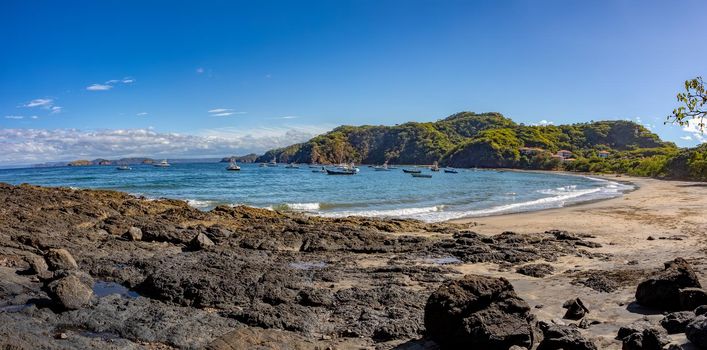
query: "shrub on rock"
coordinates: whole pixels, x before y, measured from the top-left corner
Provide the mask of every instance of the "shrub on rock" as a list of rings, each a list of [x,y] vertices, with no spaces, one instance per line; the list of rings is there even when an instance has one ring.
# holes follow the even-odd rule
[[[492,350],[505,350],[514,345],[530,348],[536,343],[537,331],[534,318],[527,303],[517,295],[509,281],[505,279],[476,275],[467,275],[460,279],[448,281],[439,287],[428,299],[425,309],[425,325],[428,335],[444,348],[450,349],[467,348],[474,348]]]

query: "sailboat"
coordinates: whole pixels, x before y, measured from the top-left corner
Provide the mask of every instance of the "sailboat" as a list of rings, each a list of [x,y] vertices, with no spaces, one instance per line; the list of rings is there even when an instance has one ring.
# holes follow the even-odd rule
[[[161,162],[153,164],[153,166],[158,167],[168,167],[172,166],[166,161],[168,160],[165,159],[161,161]]]
[[[233,159],[232,159],[229,164],[229,165],[226,169],[229,171],[240,171],[241,169]]]

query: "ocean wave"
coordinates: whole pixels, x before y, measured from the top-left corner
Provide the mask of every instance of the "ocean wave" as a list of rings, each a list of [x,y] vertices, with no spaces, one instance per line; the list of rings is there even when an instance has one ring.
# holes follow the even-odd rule
[[[186,198],[186,203],[191,206],[195,208],[201,209],[206,208],[213,207],[218,202],[207,200],[187,199]]]
[[[410,208],[389,209],[373,210],[345,211],[327,212],[322,214],[323,216],[332,217],[363,216],[366,217],[412,217],[426,213],[437,212],[443,211],[445,206],[443,205],[435,205],[437,206]]]

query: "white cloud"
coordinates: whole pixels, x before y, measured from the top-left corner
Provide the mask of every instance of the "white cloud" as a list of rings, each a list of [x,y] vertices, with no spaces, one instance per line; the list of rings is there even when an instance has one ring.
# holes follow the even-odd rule
[[[543,119],[543,120],[540,121],[536,123],[531,124],[533,125],[538,126],[543,126],[554,125],[554,122]]]
[[[8,119],[13,119],[17,120],[25,118],[23,117],[25,116],[13,115],[6,115],[5,118]]]
[[[105,91],[109,90],[113,88],[113,85],[103,84],[93,84],[87,87],[86,86],[86,90],[93,91]]]
[[[188,157],[220,157],[232,154],[262,153],[267,150],[305,141],[318,134],[328,130],[320,126],[299,126],[291,127],[246,129],[224,128],[213,130],[204,130],[198,135],[188,135],[173,133],[161,133],[149,128],[145,129],[91,130],[67,129],[0,129],[0,165],[14,165],[29,164],[53,161],[67,161],[77,159],[114,158],[144,156],[159,158]]]
[[[57,114],[62,112],[63,108],[64,107],[56,106],[52,106],[50,109],[50,113],[53,114]]]
[[[149,114],[146,112],[140,112],[135,115],[137,116],[145,116]]]
[[[195,68],[197,69],[195,70],[197,74],[203,74],[205,70],[204,69],[203,67],[197,67],[199,68]]]
[[[680,137],[680,139],[685,140],[692,140],[692,137],[688,135]]]
[[[49,108],[53,105],[53,99],[43,99],[39,98],[41,99],[35,99],[22,106],[32,108],[36,107]]]
[[[691,133],[694,139],[701,143],[707,143],[707,137],[704,132],[707,131],[707,129],[703,130],[699,128],[701,122],[707,125],[707,120],[695,118],[691,119],[693,120],[688,121],[688,125],[683,126],[682,130],[686,132]]]
[[[32,119],[38,119],[38,116],[34,115],[29,117]]]
[[[219,113],[228,112],[232,111],[232,109],[220,108],[216,108],[208,111],[208,113]]]
[[[211,116],[222,117],[234,115],[239,115],[246,114],[246,112],[236,112],[232,110],[234,109],[224,108],[217,108],[207,111],[209,112]]]
[[[296,119],[300,117],[298,116],[290,115],[288,116],[284,116],[279,119]]]
[[[105,91],[110,90],[114,87],[119,84],[130,84],[135,82],[135,79],[131,77],[127,77],[120,79],[113,79],[109,80],[102,84],[98,83],[89,85],[85,90],[94,91]]]

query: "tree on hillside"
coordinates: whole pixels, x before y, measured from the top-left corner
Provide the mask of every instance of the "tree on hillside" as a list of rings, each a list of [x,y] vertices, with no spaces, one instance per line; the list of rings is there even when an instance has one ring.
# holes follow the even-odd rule
[[[696,126],[699,131],[704,132],[706,127],[707,110],[705,106],[707,103],[707,95],[702,77],[699,77],[685,81],[685,92],[677,93],[677,100],[685,105],[674,109],[672,115],[668,116],[668,121],[678,124],[682,126],[687,126],[691,123]]]

